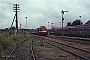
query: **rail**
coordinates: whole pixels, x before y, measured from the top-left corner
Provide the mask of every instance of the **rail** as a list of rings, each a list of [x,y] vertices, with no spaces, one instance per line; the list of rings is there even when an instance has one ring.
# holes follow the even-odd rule
[[[33,42],[34,38],[31,43],[31,47],[32,59],[35,60],[36,60],[33,47]]]
[[[56,47],[61,49],[67,52],[72,54],[73,55],[80,58],[80,59],[87,60],[88,60],[88,58],[78,54],[78,53],[73,52],[68,50],[67,49],[56,46]],[[47,40],[57,43],[61,44],[62,45],[73,48],[84,51],[84,50],[70,46],[64,44],[60,42],[60,43],[59,42],[55,40],[55,41],[52,39],[47,38],[45,37],[46,38],[39,36],[39,38],[41,38],[45,39],[45,42]],[[48,42],[47,42],[47,43],[51,44]],[[87,52],[86,50],[85,52]],[[38,36],[37,35],[37,37],[38,37]],[[54,46],[54,45],[53,44],[53,46]]]
[[[52,44],[45,41],[43,41],[49,44],[58,48],[71,54],[75,56],[81,58],[79,59],[88,60],[88,58],[82,56],[76,53],[70,51],[63,48],[61,48]]]
[[[8,60],[9,58],[13,53],[18,46],[22,43],[30,38],[32,37],[30,37],[28,38],[23,41],[18,43],[10,53],[5,60]]]

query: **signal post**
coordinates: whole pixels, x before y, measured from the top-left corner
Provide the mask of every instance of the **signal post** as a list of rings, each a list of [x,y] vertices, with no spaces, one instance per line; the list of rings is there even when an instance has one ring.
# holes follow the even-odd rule
[[[64,21],[63,23],[64,20],[64,16],[63,18],[64,12],[69,12],[67,11],[62,11],[64,10],[61,11],[62,15],[62,36],[64,36],[63,31],[63,25]]]

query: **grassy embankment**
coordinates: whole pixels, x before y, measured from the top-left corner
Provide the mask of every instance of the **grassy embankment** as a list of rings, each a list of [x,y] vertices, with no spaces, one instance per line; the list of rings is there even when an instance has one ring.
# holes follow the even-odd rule
[[[13,34],[3,33],[5,34],[0,34],[0,60],[4,59],[1,57],[6,56],[12,51],[12,50],[16,45],[17,44],[22,41],[29,37],[29,34],[26,34],[25,32],[23,33],[18,33],[17,35]]]

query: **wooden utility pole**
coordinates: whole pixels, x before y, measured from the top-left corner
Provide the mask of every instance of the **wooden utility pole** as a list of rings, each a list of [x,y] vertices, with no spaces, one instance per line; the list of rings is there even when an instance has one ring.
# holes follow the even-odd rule
[[[17,10],[20,10],[19,7],[20,9],[19,4],[13,4],[13,8],[14,12],[16,12],[15,16],[16,14],[16,35],[18,32],[18,17],[17,14],[18,16],[17,12],[20,12]]]

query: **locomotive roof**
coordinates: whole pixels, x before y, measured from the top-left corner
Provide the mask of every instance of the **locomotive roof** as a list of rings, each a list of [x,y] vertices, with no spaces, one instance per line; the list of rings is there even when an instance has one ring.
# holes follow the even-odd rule
[[[40,26],[40,28],[46,27],[44,26]]]

